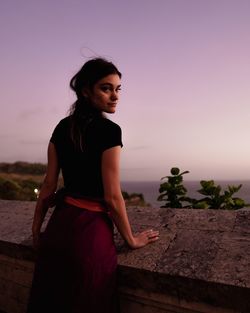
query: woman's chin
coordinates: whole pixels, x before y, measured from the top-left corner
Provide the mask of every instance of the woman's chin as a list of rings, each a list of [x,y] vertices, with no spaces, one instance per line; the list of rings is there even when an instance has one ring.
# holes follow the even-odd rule
[[[115,107],[111,107],[113,108],[110,108],[106,110],[105,109],[105,113],[109,113],[112,114],[116,112],[116,108]]]

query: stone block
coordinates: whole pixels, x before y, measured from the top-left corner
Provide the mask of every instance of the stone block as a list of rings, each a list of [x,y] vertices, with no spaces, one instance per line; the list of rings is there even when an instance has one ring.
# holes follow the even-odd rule
[[[223,234],[218,252],[214,260],[213,265],[211,269],[211,273],[210,280],[214,281],[218,281],[222,283],[235,286],[244,287],[250,288],[250,238],[237,232],[228,232]]]
[[[176,209],[172,209],[160,208],[161,224],[168,228],[189,229],[198,230],[217,231],[230,231],[233,229],[237,214],[236,211],[220,210],[208,210]]]
[[[154,313],[170,312],[183,313],[189,312],[222,313],[250,313],[250,255],[249,230],[250,224],[250,210],[246,209],[235,211],[199,210],[185,209],[158,209],[133,207],[127,209],[132,226],[135,232],[150,228],[158,229],[160,233],[160,240],[141,249],[132,251],[126,246],[120,236],[116,233],[115,239],[117,244],[119,265],[118,267],[119,285],[122,295],[123,312]],[[25,302],[27,298],[36,255],[32,247],[31,228],[35,203],[29,202],[0,200],[0,310],[10,313],[20,313],[25,312]],[[43,230],[53,210],[49,211],[43,226]]]
[[[188,277],[194,279],[202,279],[207,280],[210,276],[211,268],[218,251],[219,244],[222,236],[220,232],[195,230],[179,229],[177,230],[175,239],[159,260],[156,268],[158,272],[177,276]]]

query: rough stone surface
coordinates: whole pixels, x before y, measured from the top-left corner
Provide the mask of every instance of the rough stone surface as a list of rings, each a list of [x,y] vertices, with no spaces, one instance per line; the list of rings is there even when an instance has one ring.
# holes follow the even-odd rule
[[[117,232],[115,236],[118,252],[120,285],[135,290],[141,289],[159,294],[165,293],[176,298],[205,303],[209,305],[231,309],[235,312],[250,312],[250,209],[244,209],[233,211],[201,210],[178,209],[139,208],[130,207],[128,211],[134,233],[149,228],[159,229],[160,233],[160,241],[138,250],[132,251],[126,246]],[[35,255],[31,245],[31,227],[35,204],[31,202],[12,201],[0,200],[0,253],[8,256],[26,260],[35,260]],[[51,212],[49,213],[43,227],[44,228]]]

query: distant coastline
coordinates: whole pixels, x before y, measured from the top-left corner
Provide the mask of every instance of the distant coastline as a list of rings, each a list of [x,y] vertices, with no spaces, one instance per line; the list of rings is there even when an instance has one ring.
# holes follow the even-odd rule
[[[46,169],[46,164],[40,163],[19,162],[13,162],[15,163],[0,162],[0,175],[4,179],[10,179],[18,182],[22,177],[22,179],[31,180],[37,183],[35,187],[39,187],[43,179]],[[159,207],[165,203],[157,201],[157,198],[159,194],[159,188],[162,181],[159,179],[158,181],[154,180],[150,181],[121,181],[121,186],[122,190],[128,192],[129,194],[136,193],[143,195],[146,203],[150,203],[154,207]],[[240,190],[236,195],[245,200],[246,203],[250,203],[250,180],[241,179],[233,180],[218,180],[214,179],[216,183],[221,185],[222,188],[224,188],[228,185],[237,185],[242,184],[242,188]],[[184,180],[183,184],[187,188],[189,196],[197,198],[202,196],[196,192],[200,187],[199,180]]]

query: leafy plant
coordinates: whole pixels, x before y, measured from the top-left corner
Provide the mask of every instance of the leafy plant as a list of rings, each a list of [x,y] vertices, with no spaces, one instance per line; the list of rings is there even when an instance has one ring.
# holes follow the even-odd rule
[[[184,187],[182,183],[184,174],[189,173],[188,171],[183,171],[185,172],[180,173],[180,169],[176,167],[173,167],[170,172],[171,172],[172,176],[166,176],[161,178],[161,180],[166,179],[168,180],[160,185],[159,192],[160,194],[157,200],[160,201],[167,201],[165,205],[164,205],[160,207],[181,208],[183,207],[182,202],[186,201],[189,199],[185,196],[187,191],[185,187]]]
[[[180,169],[174,166],[171,170],[172,176],[166,176],[161,179],[167,179],[167,182],[162,183],[159,190],[160,194],[157,200],[160,201],[168,201],[161,207],[178,208],[187,207],[191,208],[202,209],[224,209],[233,210],[238,209],[249,206],[243,199],[232,196],[239,191],[242,186],[243,185],[233,186],[228,185],[227,190],[223,191],[220,185],[216,185],[213,180],[204,181],[204,180],[200,181],[201,189],[197,192],[205,196],[199,200],[191,198],[186,196],[187,190],[182,184],[183,180],[183,175],[190,172],[186,171],[180,173]]]
[[[202,187],[198,192],[203,195],[205,195],[205,197],[199,200],[196,200],[193,204],[193,208],[200,208],[223,209],[230,209],[228,210],[239,209],[249,205],[242,199],[232,196],[239,191],[242,185],[234,186],[228,186],[228,190],[222,191],[221,186],[215,184],[213,180],[206,181],[202,180],[200,183]]]

